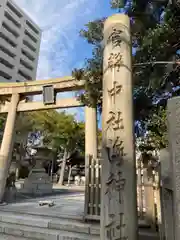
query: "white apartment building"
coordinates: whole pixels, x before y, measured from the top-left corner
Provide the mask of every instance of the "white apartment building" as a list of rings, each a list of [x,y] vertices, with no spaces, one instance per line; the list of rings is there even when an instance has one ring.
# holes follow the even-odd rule
[[[11,0],[0,0],[0,82],[17,82],[21,81],[34,80],[36,79],[36,75],[39,53],[40,44],[41,38],[41,30],[21,9]]]

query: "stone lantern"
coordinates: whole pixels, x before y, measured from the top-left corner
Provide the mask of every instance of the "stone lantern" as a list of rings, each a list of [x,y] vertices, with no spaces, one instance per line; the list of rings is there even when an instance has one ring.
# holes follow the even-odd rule
[[[52,150],[46,147],[34,147],[33,149],[37,150],[33,157],[34,163],[35,163],[34,166],[30,172],[28,178],[25,180],[23,190],[24,193],[29,193],[35,195],[39,195],[48,194],[52,192],[53,191],[52,184],[50,178],[50,176],[46,173],[44,168],[43,166],[45,161],[48,161],[52,159]]]

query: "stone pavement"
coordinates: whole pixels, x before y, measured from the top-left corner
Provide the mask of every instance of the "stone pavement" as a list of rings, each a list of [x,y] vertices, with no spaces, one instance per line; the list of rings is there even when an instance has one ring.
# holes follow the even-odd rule
[[[39,215],[43,216],[60,217],[68,217],[77,219],[81,219],[83,218],[84,210],[84,195],[83,193],[73,192],[75,193],[69,192],[62,193],[61,194],[45,196],[36,198],[31,198],[26,195],[21,195],[22,199],[19,198],[19,201],[6,205],[0,207],[1,212],[3,210],[8,211],[27,214]],[[50,200],[54,201],[55,205],[54,206],[50,208],[47,206],[39,207],[38,202],[42,200]]]
[[[32,198],[29,196],[20,195],[15,203],[0,206],[0,233],[1,231],[0,239],[17,240],[24,239],[54,240],[100,240],[100,227],[98,223],[87,223],[83,221],[84,215],[84,195],[82,187],[70,188],[65,186],[59,190],[59,186],[54,186],[54,195]],[[140,229],[139,240],[159,240],[158,236],[147,229]],[[52,200],[56,204],[52,207],[44,206],[40,207],[38,203],[41,200]]]
[[[0,240],[2,235],[2,239],[11,239],[13,240],[22,239],[57,240],[99,240],[99,224],[90,224],[83,222],[84,206],[84,194],[81,192],[77,192],[77,190],[67,191],[62,191],[55,190],[54,195],[35,198],[31,198],[27,196],[21,195],[21,198],[19,197],[17,202],[6,205],[0,205]],[[41,200],[52,200],[56,204],[52,207],[44,206],[40,207],[38,203]],[[67,190],[65,186],[63,190]],[[8,236],[10,238],[5,238]]]

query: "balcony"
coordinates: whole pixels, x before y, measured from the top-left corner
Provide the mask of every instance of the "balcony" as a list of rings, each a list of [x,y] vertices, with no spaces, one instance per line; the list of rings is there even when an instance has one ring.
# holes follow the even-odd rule
[[[25,34],[30,40],[30,42],[34,42],[32,43],[37,44],[39,42],[39,38],[26,24],[25,30]]]
[[[28,63],[21,58],[20,61],[20,63],[23,67],[31,72],[34,70],[34,66],[33,68],[32,64]]]
[[[35,33],[26,23],[25,28],[33,37],[37,39],[37,41],[39,41],[41,37],[41,33],[39,29],[38,28],[39,34]]]
[[[34,43],[26,34],[24,37],[24,41],[28,44],[24,44],[25,46],[29,48],[29,50],[35,53],[37,48],[37,43]]]
[[[31,29],[34,34],[38,37],[41,33],[41,31],[38,27],[33,24],[35,23],[30,22],[32,21],[26,20],[26,26],[30,29]]]
[[[18,18],[22,18],[23,16],[21,10],[20,12],[18,8],[17,10],[17,6],[16,6],[11,2],[7,1],[7,4],[6,5],[9,10],[11,10],[11,12],[13,12]]]
[[[22,53],[21,58],[22,60],[26,62],[28,63],[26,64],[28,64],[34,68],[36,67],[36,62],[35,61],[31,61],[28,57],[23,54]]]
[[[14,45],[17,45],[18,43],[17,38],[13,37],[15,36],[11,34],[8,30],[3,27],[1,29],[2,34],[9,39],[10,39],[11,43],[12,41]]]
[[[6,54],[4,52],[0,51],[0,57],[2,58],[8,62],[13,65],[15,64],[15,59],[12,58]]]
[[[21,64],[20,65],[19,69],[23,72],[23,73],[31,78],[31,77],[33,70],[28,69],[28,68]]]
[[[26,80],[24,77],[19,74],[17,74],[17,80],[21,82],[25,82]]]
[[[10,76],[10,79],[12,77],[14,69],[10,69],[10,68],[5,66],[5,65],[0,62],[0,71],[2,71],[8,75]],[[1,75],[0,74],[0,76],[1,76]],[[8,79],[8,78],[7,77],[7,79]]]
[[[14,22],[18,22],[17,23],[21,28],[21,24],[20,19],[7,5],[5,9],[5,10],[11,17],[14,21]]]
[[[26,51],[30,57],[30,58],[35,59],[31,61],[33,61],[37,58],[37,54],[33,52],[28,48],[30,47],[28,47],[24,45],[23,45],[22,49]]]
[[[8,57],[10,57],[14,58],[16,55],[16,49],[9,44],[7,44],[7,42],[3,39],[1,39],[0,42],[0,47],[3,47],[4,49],[3,53],[5,51],[6,54],[10,56]],[[6,49],[7,49],[9,53],[7,53]]]
[[[20,33],[21,30],[17,27],[9,20],[6,18],[2,25],[7,30],[16,38],[18,38],[19,37]]]
[[[32,71],[30,71],[23,66],[21,65],[19,68],[18,75],[22,76],[25,80],[31,80],[32,79],[31,75],[32,77]]]

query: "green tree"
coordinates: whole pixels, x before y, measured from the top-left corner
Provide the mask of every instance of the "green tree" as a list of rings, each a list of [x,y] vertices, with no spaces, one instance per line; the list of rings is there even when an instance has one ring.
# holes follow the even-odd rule
[[[162,121],[157,123],[157,119],[163,114],[167,104],[167,99],[172,96],[176,96],[180,94],[180,88],[179,65],[160,64],[155,64],[156,61],[164,61],[179,60],[180,48],[179,40],[180,36],[179,26],[180,22],[180,9],[178,4],[171,5],[166,1],[148,1],[138,0],[134,1],[112,0],[110,2],[113,9],[120,12],[124,7],[124,11],[131,17],[131,25],[132,43],[135,53],[133,56],[133,72],[134,94],[134,103],[136,126],[137,133],[143,133],[147,131],[159,142],[159,147],[162,147],[166,145],[166,141],[164,138],[164,132],[167,128]],[[97,104],[101,111],[102,97],[102,78],[103,74],[102,69],[102,58],[103,54],[102,43],[103,37],[102,33],[103,27],[104,19],[99,19],[88,23],[83,30],[80,31],[80,35],[87,40],[87,42],[93,46],[93,53],[91,58],[85,61],[84,69],[75,69],[72,73],[78,80],[82,78],[86,80],[86,84],[85,93],[80,93],[79,97],[87,104],[92,105]],[[158,125],[162,123],[162,127]]]
[[[79,123],[76,121],[73,115],[67,114],[64,112],[58,112],[54,110],[50,110],[46,111],[34,112],[28,114],[28,117],[30,117],[32,121],[33,127],[32,131],[40,131],[43,137],[43,144],[52,148],[53,150],[58,151],[65,149],[69,152],[74,152],[72,151],[78,150],[82,152],[84,152],[84,123],[81,122]]]

